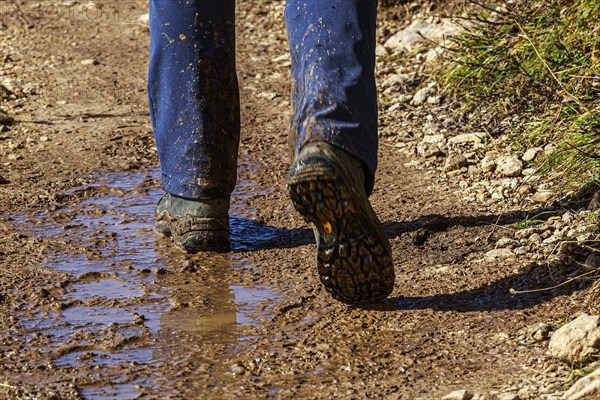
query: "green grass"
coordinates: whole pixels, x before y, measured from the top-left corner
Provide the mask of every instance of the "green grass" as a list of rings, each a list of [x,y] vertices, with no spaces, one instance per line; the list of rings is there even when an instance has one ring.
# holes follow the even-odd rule
[[[448,52],[449,56],[436,75],[448,95],[461,105],[467,129],[485,130],[493,136],[506,134],[514,152],[520,152],[532,147],[553,144],[554,150],[536,162],[547,178],[559,183],[560,188],[590,189],[600,187],[600,25],[597,20],[600,13],[600,0],[544,0],[517,0],[511,4],[470,0],[478,6],[463,34],[455,39]],[[489,11],[498,8],[500,13]]]
[[[535,215],[531,217],[527,216],[523,219],[515,222],[510,226],[514,229],[525,229],[541,225],[545,222],[544,216],[549,215],[554,215],[557,213],[549,211],[551,212],[543,212]]]

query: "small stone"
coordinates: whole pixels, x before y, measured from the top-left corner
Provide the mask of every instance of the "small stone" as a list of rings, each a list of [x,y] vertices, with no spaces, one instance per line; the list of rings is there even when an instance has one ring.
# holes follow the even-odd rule
[[[86,66],[97,65],[100,63],[95,59],[86,59],[81,61],[81,64]]]
[[[540,244],[542,243],[542,239],[541,235],[537,233],[533,233],[529,238],[528,241],[533,244]]]
[[[528,336],[538,342],[546,340],[550,337],[551,332],[554,330],[554,326],[550,324],[546,323],[539,323],[532,326],[528,329]]]
[[[524,255],[528,253],[527,247],[521,246],[519,247],[518,247],[513,250],[516,255]]]
[[[518,157],[514,156],[502,156],[497,159],[496,164],[496,172],[502,176],[507,177],[515,177],[520,175],[523,170],[523,163]]]
[[[473,398],[473,394],[469,391],[465,389],[461,389],[463,390],[457,390],[450,393],[441,398],[443,399],[441,400],[470,400]]]
[[[584,314],[573,321],[565,325],[559,329],[552,335],[549,345],[550,354],[554,357],[561,359],[567,363],[579,365],[588,363],[597,358],[600,351],[600,316],[595,316]]]
[[[454,155],[449,157],[448,157],[445,163],[444,170],[444,171],[448,172],[451,171],[458,170],[464,167],[467,167],[468,163],[466,158],[462,155]]]
[[[272,59],[272,62],[277,63],[282,63],[289,62],[290,60],[290,56],[289,52],[286,52]]]
[[[545,155],[549,155],[553,153],[556,149],[557,146],[554,144],[549,144],[544,147],[544,153]]]
[[[433,105],[439,105],[441,102],[441,96],[437,95],[435,96],[431,96],[427,98],[427,103]]]
[[[600,268],[600,253],[596,252],[592,252],[592,253],[588,255],[588,256],[584,262],[584,268],[591,271],[591,270],[595,270]]]
[[[478,143],[481,143],[482,141],[486,136],[486,134],[482,132],[483,133],[470,133],[460,134],[449,139],[448,142],[451,144]]]
[[[522,195],[527,195],[532,193],[533,191],[533,187],[530,185],[525,184],[521,186],[520,186],[518,190],[518,193]]]
[[[45,142],[50,141],[50,138],[48,136],[42,135],[44,136],[40,136],[39,139],[40,142]]]
[[[525,162],[529,162],[534,160],[539,154],[543,153],[543,149],[539,147],[529,149],[523,154],[522,159]]]
[[[19,160],[23,158],[21,155],[13,154],[9,154],[7,157],[8,160],[10,161],[14,161]]]
[[[446,140],[443,134],[436,134],[432,135],[425,135],[422,140],[424,142],[428,143],[432,143],[440,145],[444,145]]]
[[[411,105],[416,107],[421,105],[426,102],[428,98],[431,94],[432,93],[432,89],[428,87],[424,87],[416,92],[412,99],[410,103]]]
[[[452,35],[458,33],[460,29],[457,25],[445,20],[438,24],[433,23],[421,20],[415,20],[407,27],[397,32],[386,41],[384,45],[387,49],[394,51],[411,51],[417,43],[424,41],[437,42],[444,38]]]
[[[507,248],[497,248],[499,249],[494,249],[489,251],[485,254],[485,258],[490,260],[495,259],[504,259],[509,258],[514,256],[514,253],[511,249]]]
[[[537,170],[536,168],[527,168],[523,170],[522,173],[523,176],[531,176],[535,174]]]
[[[499,239],[496,244],[497,247],[500,248],[516,247],[520,244],[517,240],[510,238],[505,237],[500,239]]]
[[[396,103],[392,105],[386,110],[390,112],[391,112],[400,110],[401,106],[401,104],[400,103]]]
[[[240,375],[244,373],[245,371],[245,369],[243,365],[239,363],[235,363],[237,364],[232,365],[231,370],[232,373],[236,375]]]
[[[384,57],[388,55],[389,53],[385,46],[378,44],[376,47],[376,56],[379,57]]]
[[[138,23],[145,26],[149,26],[149,20],[150,18],[149,13],[145,13],[147,14],[143,14],[138,17]]]
[[[496,161],[495,157],[487,156],[482,159],[481,164],[481,168],[484,173],[487,172],[494,172],[496,168]]]
[[[417,154],[422,157],[427,158],[440,155],[441,151],[437,144],[424,142],[419,142],[417,145]]]
[[[521,400],[518,394],[514,393],[503,393],[498,396],[498,400]]]
[[[3,125],[11,125],[14,121],[14,119],[8,115],[8,114],[3,111],[0,111],[0,124]]]
[[[574,214],[568,211],[562,215],[562,221],[566,223],[571,223],[575,218]]]
[[[553,192],[541,190],[541,191],[536,192],[531,198],[532,202],[538,204],[544,204],[548,202],[553,196]]]

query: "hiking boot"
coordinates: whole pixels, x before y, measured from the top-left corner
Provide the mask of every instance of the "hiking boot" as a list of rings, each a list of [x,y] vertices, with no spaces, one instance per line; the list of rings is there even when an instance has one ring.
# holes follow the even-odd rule
[[[305,145],[293,162],[288,180],[288,191],[295,207],[307,222],[314,224],[314,231],[318,249],[317,264],[321,282],[334,298],[347,303],[371,302],[381,300],[388,296],[393,289],[395,278],[390,245],[377,216],[372,208],[365,191],[363,164],[345,151],[325,143],[319,142]]]
[[[155,229],[158,233],[168,237],[172,236],[175,245],[188,253],[195,253],[203,251],[226,252],[230,250],[228,209],[229,211],[229,199],[201,200],[194,200],[178,197],[167,192],[159,201],[156,208]]]

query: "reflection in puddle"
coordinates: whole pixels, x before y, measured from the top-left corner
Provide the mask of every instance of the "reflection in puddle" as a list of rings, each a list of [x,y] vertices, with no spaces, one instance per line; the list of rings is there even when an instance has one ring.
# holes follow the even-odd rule
[[[114,384],[98,387],[82,387],[80,391],[83,398],[90,399],[102,400],[123,399],[121,400],[130,399],[135,399],[139,397],[139,393],[134,384]]]
[[[255,318],[253,318],[254,305],[266,300],[275,300],[279,297],[273,292],[264,287],[249,288],[245,287],[232,285],[230,288],[234,296],[234,300],[238,307],[238,311],[236,315],[237,319],[237,323],[242,324],[254,325],[258,323]]]
[[[46,266],[75,276],[64,289],[73,303],[54,315],[41,315],[24,322],[32,332],[44,329],[54,347],[67,346],[67,350],[54,359],[55,366],[124,366],[130,363],[150,364],[166,354],[162,346],[173,346],[136,333],[135,340],[126,340],[132,329],[138,329],[175,340],[180,333],[210,337],[212,343],[230,344],[244,339],[238,333],[240,325],[258,326],[265,315],[257,312],[257,305],[276,299],[277,295],[265,287],[247,287],[232,285],[228,280],[230,269],[248,261],[238,256],[219,257],[220,266],[213,265],[215,257],[192,259],[211,276],[212,282],[204,282],[195,271],[181,272],[190,279],[179,278],[177,266],[189,261],[180,253],[171,253],[171,247],[157,241],[152,225],[155,204],[163,193],[155,185],[159,172],[155,170],[150,173],[110,174],[101,178],[98,183],[68,191],[65,196],[93,197],[84,200],[73,208],[16,217],[17,222],[27,225],[34,233],[69,244],[69,254],[52,254]],[[236,197],[248,199],[257,193],[250,183],[241,181],[234,196],[231,224],[233,252],[254,250],[275,242],[280,232],[251,219],[256,213],[249,206],[235,201]],[[134,398],[140,395],[134,383],[118,383],[103,385],[80,386],[82,397],[98,399]],[[175,291],[189,293],[190,305],[173,304]],[[123,345],[112,345],[106,336],[112,339],[124,337]]]
[[[122,299],[134,297],[142,297],[143,291],[140,287],[130,283],[115,279],[104,279],[94,282],[77,284],[72,287],[72,293],[69,295],[76,300],[83,300],[91,298],[95,296],[110,299]]]

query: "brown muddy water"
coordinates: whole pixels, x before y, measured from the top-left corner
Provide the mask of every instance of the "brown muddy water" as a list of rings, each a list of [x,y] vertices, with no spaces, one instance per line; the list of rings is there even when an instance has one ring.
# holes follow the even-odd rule
[[[46,345],[52,349],[52,363],[54,367],[89,370],[141,364],[151,366],[170,362],[165,346],[176,343],[178,336],[187,335],[198,341],[233,349],[248,338],[240,333],[240,326],[261,326],[261,320],[270,316],[263,304],[279,299],[278,295],[264,285],[249,286],[231,283],[226,277],[229,271],[250,262],[238,253],[255,249],[275,238],[276,230],[266,228],[254,221],[255,211],[244,202],[244,198],[265,194],[248,182],[240,181],[235,194],[231,212],[232,252],[225,255],[216,254],[184,257],[165,239],[158,238],[153,229],[154,206],[163,193],[157,185],[159,171],[155,169],[146,172],[105,174],[95,178],[95,183],[70,190],[61,196],[82,198],[74,207],[20,215],[14,219],[27,231],[68,248],[69,252],[49,250],[45,267],[66,274],[67,278],[63,287],[66,300],[54,312],[26,313],[21,319],[31,337],[42,332],[50,340]],[[92,399],[125,399],[138,397],[140,385],[151,385],[151,377],[100,384],[78,385],[80,395]],[[174,292],[187,294],[185,303],[176,300]],[[169,277],[174,272],[184,272],[183,278]],[[198,272],[211,271],[209,279]]]

